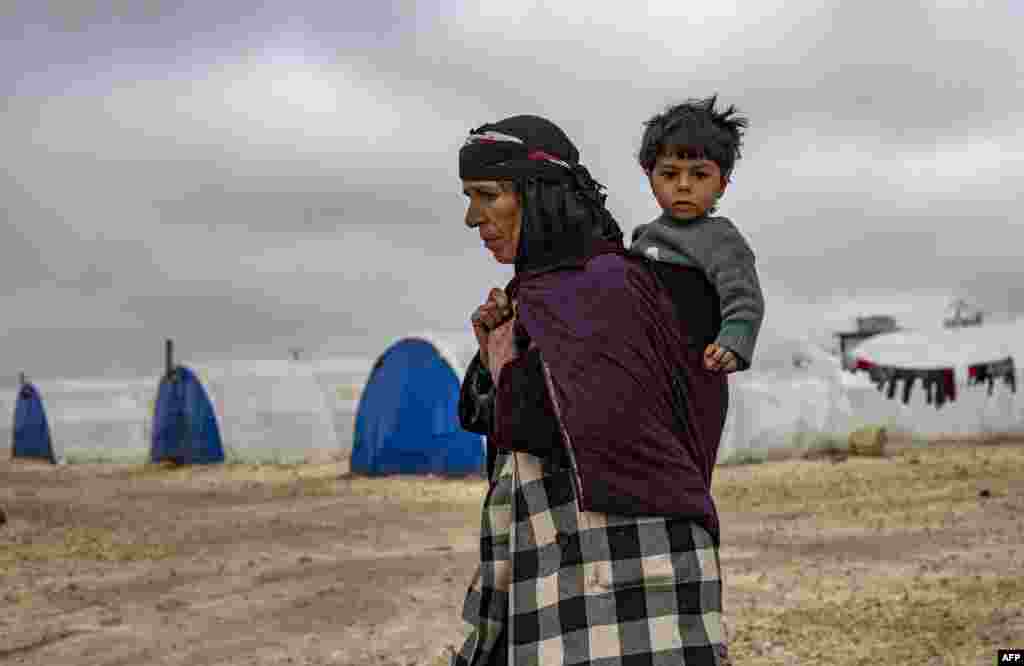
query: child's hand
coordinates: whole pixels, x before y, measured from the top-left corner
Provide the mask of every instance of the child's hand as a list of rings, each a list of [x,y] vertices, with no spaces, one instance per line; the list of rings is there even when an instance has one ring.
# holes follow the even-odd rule
[[[715,343],[711,343],[706,348],[704,354],[704,360],[705,368],[710,371],[718,371],[728,373],[737,371],[738,367],[738,362],[732,351]]]

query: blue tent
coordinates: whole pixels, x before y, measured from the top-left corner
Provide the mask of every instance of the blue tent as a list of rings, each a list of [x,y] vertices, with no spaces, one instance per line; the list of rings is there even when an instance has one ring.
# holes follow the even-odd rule
[[[19,391],[15,409],[12,443],[12,458],[40,458],[56,464],[48,422],[41,397],[34,385],[27,383],[22,385]]]
[[[482,473],[486,461],[482,437],[461,429],[457,411],[460,383],[455,372],[433,345],[423,339],[409,338],[395,343],[384,352],[373,368],[358,405],[351,462],[351,472],[370,475],[405,474],[431,474],[457,476]]]
[[[179,366],[161,380],[157,396],[153,418],[152,439],[150,460],[154,463],[170,461],[180,464],[196,464],[219,463],[224,461],[222,441],[213,407],[202,384],[188,367]]]

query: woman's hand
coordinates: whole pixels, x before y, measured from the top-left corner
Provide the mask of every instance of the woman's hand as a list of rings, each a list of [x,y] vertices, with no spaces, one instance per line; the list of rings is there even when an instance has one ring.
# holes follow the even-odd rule
[[[488,364],[494,384],[498,385],[500,372],[506,363],[517,356],[514,341],[514,329],[515,319],[513,318],[501,324],[490,332],[488,339]]]
[[[476,309],[471,317],[471,322],[479,347],[480,360],[488,369],[492,368],[489,361],[489,338],[494,330],[513,316],[513,310],[505,292],[501,289],[495,288],[490,291],[487,301]],[[492,378],[497,382],[497,376],[492,374]]]

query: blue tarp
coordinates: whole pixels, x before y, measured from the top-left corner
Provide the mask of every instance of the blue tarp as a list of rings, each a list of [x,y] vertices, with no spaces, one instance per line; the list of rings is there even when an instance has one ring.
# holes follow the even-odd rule
[[[457,476],[484,473],[485,453],[482,437],[461,429],[457,412],[460,383],[456,373],[428,341],[410,338],[391,345],[378,360],[368,380],[357,410],[351,465],[351,472],[370,475],[405,474],[430,474]]]
[[[45,411],[41,398],[36,388],[31,384],[26,384],[20,387],[15,409],[12,442],[12,458],[41,458],[55,464],[56,460],[53,449],[51,436]]]
[[[180,464],[196,464],[219,463],[224,461],[223,447],[215,412],[204,388],[193,372],[188,367],[178,366],[173,372],[162,379],[159,387],[153,420],[151,451],[150,460],[154,463],[170,461]]]

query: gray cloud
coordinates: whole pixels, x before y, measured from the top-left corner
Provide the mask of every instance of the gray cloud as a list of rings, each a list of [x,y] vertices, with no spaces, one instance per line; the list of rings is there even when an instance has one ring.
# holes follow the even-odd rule
[[[745,231],[756,251],[769,302],[768,322],[789,334],[826,334],[864,308],[888,307],[927,319],[946,295],[965,294],[991,310],[1024,313],[1018,249],[1024,240],[1015,222],[1024,163],[1024,142],[1015,135],[1021,118],[1019,11],[990,2],[982,10],[890,3],[883,13],[865,3],[833,2],[797,7],[779,1],[741,7],[721,2],[700,12],[665,3],[583,10],[537,4],[373,3],[356,11],[339,4],[251,10],[251,3],[14,3],[0,13],[0,90],[7,104],[0,131],[5,148],[0,176],[0,258],[5,268],[0,301],[9,322],[0,347],[0,373],[25,368],[38,375],[149,372],[167,334],[196,358],[281,356],[290,347],[375,354],[394,336],[422,329],[459,330],[486,290],[510,279],[509,269],[494,265],[463,221],[454,155],[468,128],[517,113],[545,114],[567,129],[596,178],[609,185],[609,205],[627,232],[658,213],[634,158],[643,120],[670,103],[716,91],[752,117],[745,151],[721,210]]]

